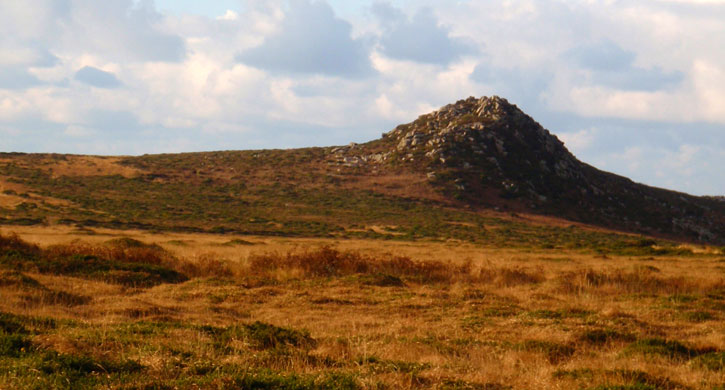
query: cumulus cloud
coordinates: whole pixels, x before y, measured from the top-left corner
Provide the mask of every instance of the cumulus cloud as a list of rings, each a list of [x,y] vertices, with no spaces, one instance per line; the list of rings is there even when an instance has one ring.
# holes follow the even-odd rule
[[[352,27],[347,21],[337,18],[332,8],[325,2],[311,2],[307,0],[291,0],[283,18],[279,23],[278,30],[265,38],[262,45],[240,52],[236,60],[255,67],[271,71],[292,74],[317,74],[346,77],[362,77],[373,73],[370,63],[368,50],[360,39],[351,38]]]
[[[89,66],[85,66],[76,72],[74,78],[79,81],[92,86],[100,88],[108,88],[110,89],[119,87],[121,84],[120,82],[113,73],[108,72]]]
[[[522,107],[533,115],[536,114],[541,104],[541,96],[547,90],[552,76],[547,69],[535,68],[520,68],[516,66],[508,67],[499,67],[485,62],[477,65],[469,77],[474,81],[487,86],[496,94],[505,97],[514,103]]]
[[[0,66],[0,89],[8,89],[12,90],[23,89],[39,85],[43,83],[38,78],[28,72],[25,68],[19,67]]]
[[[21,47],[35,49],[40,56],[34,61],[24,61],[24,64],[40,66],[38,62],[45,62],[46,66],[55,61],[55,55],[67,56],[87,54],[91,54],[115,60],[158,61],[180,61],[185,56],[185,45],[183,40],[175,34],[162,31],[159,27],[163,17],[155,10],[152,0],[107,0],[103,1],[87,0],[30,0],[21,2],[4,1],[0,3],[0,30],[5,36],[0,45],[0,53],[3,48]]]
[[[449,29],[439,23],[432,9],[428,8],[419,9],[411,19],[407,18],[402,11],[387,3],[378,2],[373,5],[372,12],[380,21],[384,29],[383,34],[380,39],[380,46],[382,53],[391,58],[431,64],[446,65],[457,61],[463,56],[469,54],[475,54],[477,51],[473,44],[462,39],[451,37]]]
[[[616,89],[627,90],[655,91],[675,86],[684,80],[684,72],[676,71],[667,72],[657,66],[647,69],[635,66],[636,54],[624,49],[611,41],[603,41],[590,44],[581,45],[568,51],[564,56],[581,67],[589,71],[592,84],[608,86]]]

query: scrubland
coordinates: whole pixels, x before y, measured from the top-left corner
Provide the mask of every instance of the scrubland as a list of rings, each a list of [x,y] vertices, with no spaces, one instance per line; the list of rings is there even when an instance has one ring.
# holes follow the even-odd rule
[[[0,245],[0,389],[486,389],[724,389],[725,380],[725,256],[719,248],[663,247],[650,239],[631,237],[628,245],[593,249],[491,246],[453,241],[400,241],[292,238],[30,227],[3,228]]]

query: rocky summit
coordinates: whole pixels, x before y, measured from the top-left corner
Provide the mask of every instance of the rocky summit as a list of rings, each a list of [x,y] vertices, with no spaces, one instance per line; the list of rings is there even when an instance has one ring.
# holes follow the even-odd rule
[[[698,197],[638,184],[626,178],[599,170],[580,161],[570,153],[561,141],[515,105],[500,97],[494,96],[461,100],[418,118],[414,122],[402,125],[383,135],[383,143],[390,147],[387,152],[373,154],[377,160],[425,172],[431,185],[452,199],[478,207],[492,207],[554,215],[578,221],[644,233],[683,236],[700,241],[725,242],[725,203],[713,197]]]

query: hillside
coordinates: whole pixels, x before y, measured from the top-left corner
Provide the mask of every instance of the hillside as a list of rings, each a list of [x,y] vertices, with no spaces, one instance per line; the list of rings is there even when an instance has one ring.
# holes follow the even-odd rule
[[[719,244],[725,243],[725,203],[714,197],[699,197],[645,186],[597,169],[577,160],[557,138],[504,98],[462,99],[384,134],[382,138],[364,144],[287,150],[232,151],[115,157],[8,153],[0,154],[0,223],[9,225],[58,224],[85,227],[138,228],[152,230],[352,238],[461,240],[499,245],[522,245],[596,248],[627,239],[610,231],[630,232],[677,240]]]

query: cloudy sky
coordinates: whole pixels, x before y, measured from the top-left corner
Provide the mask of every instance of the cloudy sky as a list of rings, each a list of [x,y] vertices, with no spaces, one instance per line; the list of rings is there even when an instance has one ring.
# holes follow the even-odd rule
[[[572,0],[568,1],[406,0],[208,0],[25,0],[0,2],[0,151],[125,154],[334,145],[372,140],[401,123],[412,121],[419,115],[468,96],[499,95],[518,105],[561,139],[581,160],[640,182],[696,194],[725,194],[725,0]]]

